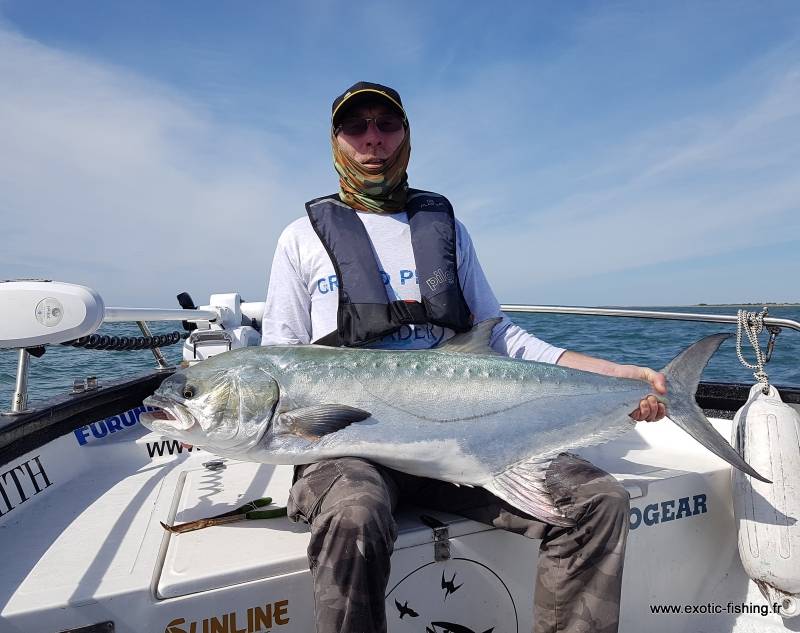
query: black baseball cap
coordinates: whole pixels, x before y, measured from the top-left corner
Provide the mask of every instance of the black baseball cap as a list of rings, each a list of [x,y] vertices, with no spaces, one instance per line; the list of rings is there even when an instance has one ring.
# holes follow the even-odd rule
[[[332,106],[332,122],[334,126],[337,120],[337,116],[345,111],[345,104],[350,107],[366,100],[373,100],[377,97],[385,101],[394,109],[406,119],[407,118],[399,93],[391,88],[380,84],[362,81],[354,84],[334,100]]]

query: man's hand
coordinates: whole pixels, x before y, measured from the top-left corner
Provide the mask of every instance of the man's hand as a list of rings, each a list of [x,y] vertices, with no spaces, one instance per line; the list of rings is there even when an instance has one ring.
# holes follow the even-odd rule
[[[667,391],[665,375],[650,368],[630,365],[623,366],[625,372],[621,375],[623,377],[646,381],[650,383],[657,394],[664,395]],[[666,416],[666,407],[664,403],[659,401],[655,395],[651,394],[640,401],[638,409],[634,410],[629,416],[636,421],[656,421]]]
[[[666,379],[665,375],[650,368],[633,365],[622,365],[568,350],[559,357],[556,364],[563,366],[616,377],[647,381],[652,385],[654,392],[663,396],[667,392]],[[658,401],[656,395],[651,394],[640,401],[639,408],[631,413],[630,417],[637,421],[656,421],[666,416],[666,405]]]

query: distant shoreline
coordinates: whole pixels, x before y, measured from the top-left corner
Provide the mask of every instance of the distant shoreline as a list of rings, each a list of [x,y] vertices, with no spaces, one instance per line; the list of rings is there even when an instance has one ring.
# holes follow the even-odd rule
[[[587,307],[591,308],[608,309],[626,309],[647,310],[673,308],[746,308],[751,312],[756,311],[760,312],[762,307],[773,308],[800,307],[800,302],[787,302],[783,303],[769,302],[762,303],[711,303],[689,304],[630,304],[626,305],[616,304],[609,304],[593,306],[589,306],[585,304],[577,305],[566,304],[562,307],[573,308],[583,308]],[[560,307],[555,304],[546,304],[546,307]]]
[[[667,307],[736,307],[759,308],[766,306],[767,307],[796,307],[800,306],[800,303],[792,302],[780,303],[782,302],[765,302],[763,303],[708,303],[676,305],[671,305]]]
[[[783,308],[800,307],[800,303],[796,302],[778,303],[764,302],[766,303],[732,303],[668,304],[655,305],[651,304],[622,305],[618,304],[610,305],[588,306],[584,305],[578,306],[568,305],[564,307],[588,307],[604,309],[623,309],[650,310],[682,308],[741,308],[746,309],[751,312],[760,312],[763,307],[772,308]]]
[[[759,310],[766,306],[767,308],[778,307],[800,307],[800,302],[788,302],[784,303],[768,302],[762,303],[711,303],[689,304],[662,304],[658,305],[650,304],[621,305],[617,304],[612,305],[590,306],[583,305],[579,306],[568,305],[564,307],[593,307],[605,309],[642,309],[665,308],[696,308],[717,307],[730,308],[728,307],[748,308],[752,311]]]

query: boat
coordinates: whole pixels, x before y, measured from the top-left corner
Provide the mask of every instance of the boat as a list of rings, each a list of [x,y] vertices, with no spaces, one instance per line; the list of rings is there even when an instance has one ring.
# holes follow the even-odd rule
[[[174,370],[157,348],[173,341],[151,336],[148,321],[183,321],[189,329],[182,344],[184,363],[196,363],[236,347],[258,344],[263,303],[242,301],[237,293],[212,295],[207,305],[197,307],[184,295],[181,309],[109,308],[97,292],[82,286],[43,281],[0,282],[4,319],[0,332],[0,347],[17,349],[19,359],[14,399],[0,420],[0,633],[294,633],[313,632],[313,598],[306,554],[310,529],[282,517],[224,522],[177,534],[168,528],[233,512],[257,500],[285,507],[293,468],[225,459],[150,432],[139,423],[144,401]],[[620,631],[776,632],[798,630],[796,595],[772,590],[755,569],[766,554],[778,553],[760,569],[774,575],[780,563],[798,580],[794,499],[766,499],[775,516],[765,519],[751,509],[774,489],[742,488],[727,465],[667,420],[640,425],[619,440],[578,452],[619,479],[630,494],[629,537],[624,571]],[[386,598],[389,632],[518,633],[531,630],[534,615],[532,595],[539,542],[432,509],[407,506],[398,514],[399,531]],[[26,402],[29,359],[51,345],[66,344],[104,349],[151,348],[157,366],[151,372],[117,381],[78,380],[71,392],[30,409]],[[714,426],[726,437],[734,436],[734,414],[754,398],[752,385],[702,382],[696,397]],[[736,317],[587,308],[505,305],[506,312],[544,312],[714,321],[735,325]],[[143,335],[123,341],[94,333],[103,322],[139,322]],[[761,530],[759,553],[750,551],[746,573],[738,544],[746,530]],[[800,410],[800,388],[777,387],[790,412]],[[784,319],[764,319],[772,329],[800,330],[800,323]],[[780,490],[791,473],[773,472],[775,490]],[[796,436],[783,441],[784,450],[798,449]],[[744,498],[752,500],[750,511],[735,507]]]

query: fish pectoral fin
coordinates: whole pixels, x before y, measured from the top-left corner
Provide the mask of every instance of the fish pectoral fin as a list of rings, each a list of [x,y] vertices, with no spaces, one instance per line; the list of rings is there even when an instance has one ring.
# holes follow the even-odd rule
[[[278,416],[278,420],[287,432],[309,438],[317,439],[327,434],[335,432],[344,428],[355,422],[359,422],[371,416],[370,412],[346,405],[336,404],[321,404],[308,407],[304,407],[285,412]]]
[[[520,462],[496,476],[484,487],[496,496],[522,511],[549,524],[566,527],[571,527],[575,525],[575,521],[567,516],[556,506],[555,501],[545,482],[545,474],[551,459],[539,457]]]

